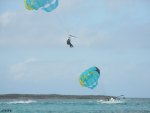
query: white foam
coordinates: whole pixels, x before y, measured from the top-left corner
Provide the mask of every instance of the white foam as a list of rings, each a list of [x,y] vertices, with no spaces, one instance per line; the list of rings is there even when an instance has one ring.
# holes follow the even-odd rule
[[[18,100],[20,101],[16,101],[6,102],[9,104],[24,104],[35,103],[37,101],[29,100]]]
[[[125,103],[123,101],[111,98],[111,99],[107,101],[103,100],[97,100],[98,103],[107,104],[114,104]]]

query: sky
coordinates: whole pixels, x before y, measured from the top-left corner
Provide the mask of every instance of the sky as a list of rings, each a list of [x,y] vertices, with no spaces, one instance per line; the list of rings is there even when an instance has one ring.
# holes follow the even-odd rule
[[[80,0],[60,0],[59,5],[55,10],[49,13],[46,12],[41,9],[30,11],[25,8],[23,0],[1,0],[0,3],[0,94],[8,94],[12,93],[27,94],[54,94],[77,95],[115,95],[113,96],[124,95],[127,97],[138,97],[145,98],[150,97],[150,18],[150,0]],[[79,82],[79,78],[82,72],[92,66],[96,66],[100,69],[101,73],[98,85],[95,89],[92,90],[85,87],[80,86]],[[72,43],[75,48],[70,48],[66,43],[69,33],[76,36],[79,38],[72,38]]]

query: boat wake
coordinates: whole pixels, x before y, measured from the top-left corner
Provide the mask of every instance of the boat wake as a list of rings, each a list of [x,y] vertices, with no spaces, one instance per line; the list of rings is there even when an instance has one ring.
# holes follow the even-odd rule
[[[107,104],[117,104],[124,103],[124,101],[112,98],[110,98],[110,99],[106,101],[107,100],[97,100],[98,103]]]

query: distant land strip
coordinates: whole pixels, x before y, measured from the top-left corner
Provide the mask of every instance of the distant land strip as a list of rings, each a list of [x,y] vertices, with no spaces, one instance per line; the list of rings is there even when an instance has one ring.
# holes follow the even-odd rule
[[[114,96],[97,95],[66,95],[52,94],[1,94],[0,97],[0,99],[103,99],[118,98]]]

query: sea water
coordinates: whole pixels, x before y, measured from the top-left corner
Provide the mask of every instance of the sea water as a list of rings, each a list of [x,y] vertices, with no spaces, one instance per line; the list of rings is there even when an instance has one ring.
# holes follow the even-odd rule
[[[19,99],[15,100],[9,99],[2,100],[4,99],[0,100],[0,113],[8,112],[15,113],[150,113],[150,99],[127,99],[111,101],[106,101],[94,99],[31,99],[25,100]]]

